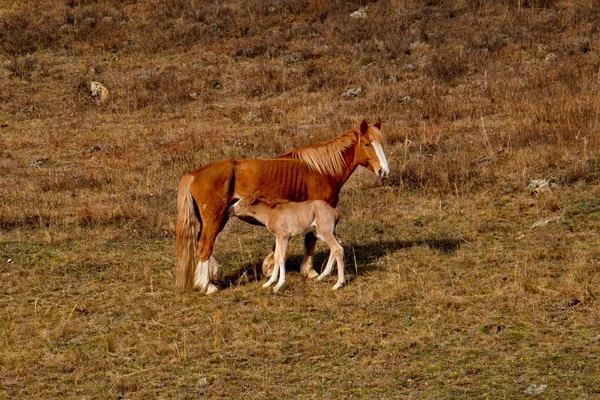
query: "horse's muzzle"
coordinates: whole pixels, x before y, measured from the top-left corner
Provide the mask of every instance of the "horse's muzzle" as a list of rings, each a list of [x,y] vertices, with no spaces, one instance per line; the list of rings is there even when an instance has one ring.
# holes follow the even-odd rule
[[[376,173],[379,178],[383,180],[384,179],[386,179],[389,175],[389,169],[385,169],[382,168],[378,169]]]

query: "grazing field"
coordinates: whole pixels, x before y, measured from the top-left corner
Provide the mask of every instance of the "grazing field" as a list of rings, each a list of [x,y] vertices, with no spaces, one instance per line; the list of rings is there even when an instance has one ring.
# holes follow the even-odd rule
[[[418,399],[497,398],[600,399],[600,57],[600,10],[593,0],[448,0],[310,1],[70,0],[0,1],[0,399],[309,398],[413,398]],[[361,168],[342,189],[337,233],[345,249],[347,286],[332,292],[335,275],[325,282],[307,281],[297,272],[303,251],[301,238],[292,242],[286,284],[276,295],[261,287],[260,264],[275,242],[266,229],[231,220],[218,238],[215,255],[224,267],[227,288],[212,296],[174,291],[176,187],[182,174],[221,158],[269,157],[336,136],[358,125],[364,117],[371,123],[381,117],[391,175],[385,182]],[[90,98],[90,82],[100,82],[110,92],[107,101]],[[317,270],[325,263],[329,248],[319,242],[316,257]]]

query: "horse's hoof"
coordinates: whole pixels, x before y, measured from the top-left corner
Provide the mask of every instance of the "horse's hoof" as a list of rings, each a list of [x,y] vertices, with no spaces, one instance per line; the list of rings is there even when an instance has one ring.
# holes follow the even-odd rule
[[[263,288],[267,288],[272,285],[270,284],[272,283],[267,282],[263,284],[262,286]]]
[[[332,288],[332,290],[340,290],[338,289],[342,288],[343,284],[341,283],[336,283]]]
[[[307,276],[308,279],[314,279],[319,277],[319,274],[313,269],[311,270],[310,270]]]
[[[210,295],[218,292],[219,291],[218,287],[217,287],[211,283],[208,284],[210,285],[208,285],[205,293],[208,295]]]

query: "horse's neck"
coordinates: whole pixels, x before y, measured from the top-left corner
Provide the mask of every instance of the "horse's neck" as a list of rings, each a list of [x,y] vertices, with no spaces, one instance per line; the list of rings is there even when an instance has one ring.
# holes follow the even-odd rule
[[[356,144],[347,148],[343,154],[344,162],[346,166],[341,174],[335,177],[336,181],[340,188],[350,177],[354,172],[358,166],[355,162],[354,157],[356,149]]]

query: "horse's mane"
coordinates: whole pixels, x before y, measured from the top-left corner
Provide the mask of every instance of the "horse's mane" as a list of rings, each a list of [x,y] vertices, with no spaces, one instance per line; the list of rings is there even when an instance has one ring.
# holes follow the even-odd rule
[[[359,130],[359,127],[332,139],[317,144],[309,147],[299,148],[289,151],[277,158],[291,158],[298,159],[307,164],[309,168],[323,174],[334,175],[339,175],[343,173],[344,169],[344,151],[356,143],[356,134]],[[385,139],[378,128],[370,126],[366,132],[370,140],[378,142],[383,145]]]
[[[287,152],[278,158],[291,158],[298,159],[307,164],[309,168],[323,174],[336,175],[343,173],[344,169],[344,151],[356,143],[356,137],[354,131],[349,131],[337,137],[317,144],[309,147],[295,149]]]

